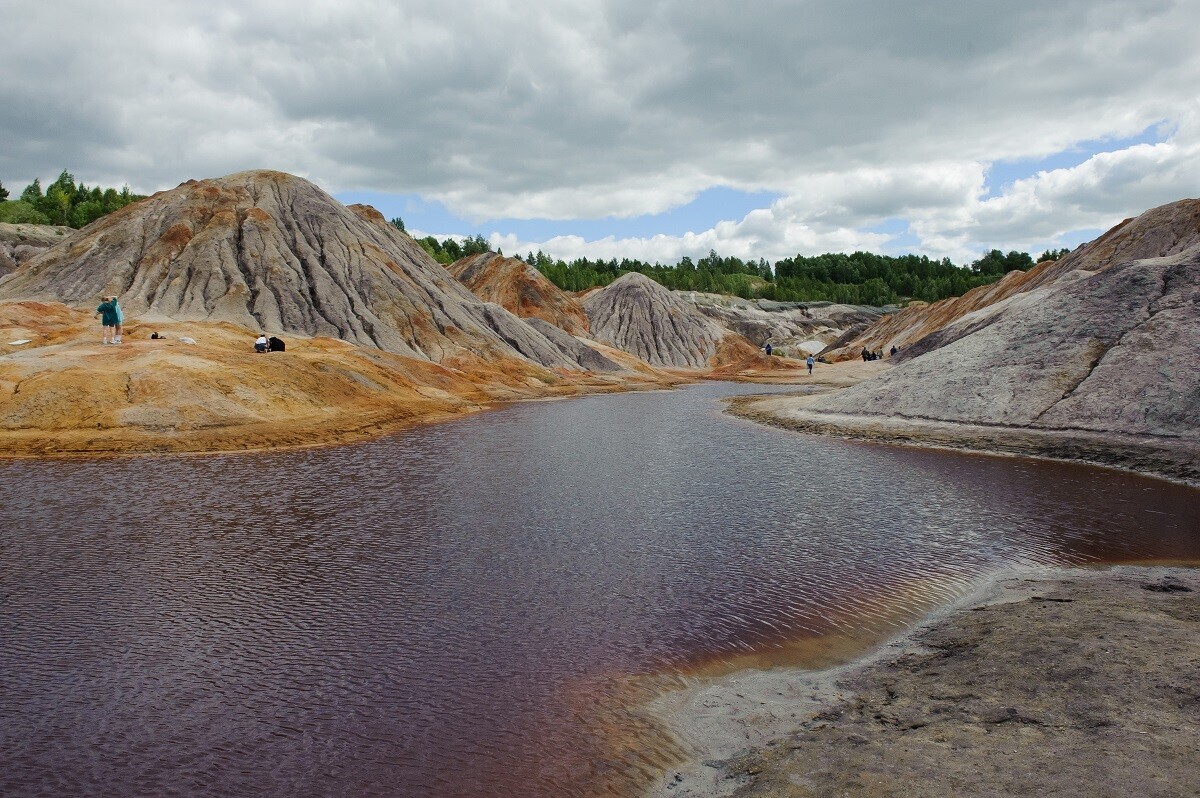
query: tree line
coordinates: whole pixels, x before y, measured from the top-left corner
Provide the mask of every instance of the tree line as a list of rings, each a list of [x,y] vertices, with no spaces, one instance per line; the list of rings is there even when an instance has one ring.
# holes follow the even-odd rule
[[[862,251],[811,256],[798,255],[771,263],[762,258],[747,260],[711,252],[698,260],[685,256],[672,266],[632,259],[553,259],[541,251],[528,253],[523,260],[538,270],[561,289],[576,292],[607,285],[623,274],[636,271],[673,290],[687,290],[781,301],[823,301],[880,306],[916,299],[931,302],[962,294],[976,287],[994,282],[1012,270],[1028,270],[1038,262],[1056,260],[1070,252],[1066,249],[1049,249],[1036,259],[1027,253],[992,249],[965,267],[953,264],[948,258],[932,259],[923,255],[887,256]],[[491,250],[487,240],[478,235],[460,241],[450,238],[440,241],[431,236],[415,240],[437,262],[448,265],[459,258]],[[391,225],[406,233],[402,218],[391,219]]]
[[[1030,254],[1013,251],[1006,253],[993,249],[968,266],[958,266],[945,258],[937,260],[921,255],[886,256],[867,252],[831,253],[814,256],[798,255],[771,263],[763,259],[745,261],[736,257],[718,255],[715,251],[695,261],[688,256],[671,266],[625,258],[608,260],[580,258],[568,262],[548,257],[542,252],[530,253],[523,259],[562,289],[574,292],[608,284],[626,272],[637,271],[669,288],[784,301],[826,301],[880,306],[915,299],[934,301],[960,295],[973,288],[993,282],[1012,270],[1027,270],[1036,264]],[[1057,260],[1069,251],[1065,249],[1045,251],[1037,261]]]
[[[73,175],[64,169],[57,179],[43,190],[38,177],[22,191],[18,199],[8,200],[9,192],[0,183],[0,222],[57,225],[80,228],[145,196],[132,193],[128,185],[119,190],[113,188],[89,187],[82,183],[76,183]]]

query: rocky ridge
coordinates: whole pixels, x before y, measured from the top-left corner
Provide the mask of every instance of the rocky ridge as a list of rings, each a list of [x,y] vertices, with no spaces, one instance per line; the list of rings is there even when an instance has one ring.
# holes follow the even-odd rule
[[[820,352],[852,330],[855,335],[886,314],[886,309],[864,306],[843,305],[827,302],[796,303],[745,299],[723,295],[698,292],[680,292],[681,298],[695,305],[699,311],[728,329],[741,335],[755,346],[762,347],[769,343],[781,354],[801,358]]]
[[[833,412],[899,416],[961,422],[1100,431],[1120,429],[1123,433],[1190,437],[1200,435],[1200,304],[1200,251],[1199,247],[1170,257],[1133,261],[1093,274],[1076,273],[1037,290],[1021,293],[959,320],[945,330],[948,343],[905,362],[875,380],[814,402],[813,408]]]

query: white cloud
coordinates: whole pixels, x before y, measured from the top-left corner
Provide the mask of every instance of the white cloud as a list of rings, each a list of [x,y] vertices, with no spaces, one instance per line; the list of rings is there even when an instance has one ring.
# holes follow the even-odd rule
[[[273,167],[310,177],[332,192],[355,189],[421,194],[473,219],[514,217],[563,219],[635,216],[665,211],[716,185],[783,195],[772,207],[689,236],[584,242],[568,237],[544,247],[668,260],[709,249],[774,258],[801,251],[887,246],[870,227],[887,218],[907,219],[924,252],[967,260],[984,245],[1021,246],[1081,227],[1095,227],[1190,193],[1199,182],[1195,85],[1200,85],[1200,52],[1194,45],[1200,5],[1169,0],[1015,0],[1002,4],[931,0],[915,5],[876,0],[735,4],[610,0],[593,3],[463,0],[449,5],[431,0],[162,3],[5,3],[6,47],[1,50],[0,177],[10,188],[68,166],[82,180],[152,190],[248,168]],[[982,198],[984,171],[995,160],[1043,157],[1084,141],[1133,135],[1161,119],[1179,126],[1167,144],[1137,147],[1015,183],[1002,197]]]

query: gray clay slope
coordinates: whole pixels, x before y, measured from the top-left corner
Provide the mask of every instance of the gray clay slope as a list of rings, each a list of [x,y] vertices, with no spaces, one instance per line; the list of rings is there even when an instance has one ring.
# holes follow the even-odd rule
[[[375,210],[364,207],[347,208],[308,181],[283,173],[259,170],[203,181],[190,181],[108,215],[0,279],[0,300],[35,299],[88,307],[104,294],[117,294],[127,314],[235,324],[255,329],[334,337],[404,355],[436,361],[467,351],[485,358],[525,357],[547,367],[582,368],[539,332],[499,306],[483,304],[408,237],[388,225]]]
[[[1168,257],[1129,261],[1096,273],[1074,272],[1033,291],[1021,293],[961,319],[946,329],[946,344],[901,364],[879,378],[815,400],[810,409],[821,412],[896,416],[957,422],[1196,438],[1200,422],[1200,246]]]
[[[622,276],[606,287],[584,298],[584,308],[588,316],[591,335],[594,339],[630,353],[655,366],[699,369],[707,367],[725,333],[717,324],[703,315],[692,305],[644,275],[632,271]]]

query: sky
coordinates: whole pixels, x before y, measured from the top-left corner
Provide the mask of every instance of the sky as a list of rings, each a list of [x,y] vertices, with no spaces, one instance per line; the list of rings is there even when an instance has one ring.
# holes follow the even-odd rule
[[[1200,194],[1200,3],[1195,0],[748,0],[739,4],[712,0],[453,0],[300,0],[125,2],[0,0],[0,182],[15,195],[36,176],[48,183],[65,167],[84,183],[131,187],[142,194],[257,167],[303,175],[343,202],[368,202],[418,235],[482,235],[509,255],[541,250],[555,257],[628,257],[668,263],[709,253],[770,260],[833,251],[914,252],[967,264],[991,248],[1032,252],[1076,245],[1151,207]]]

